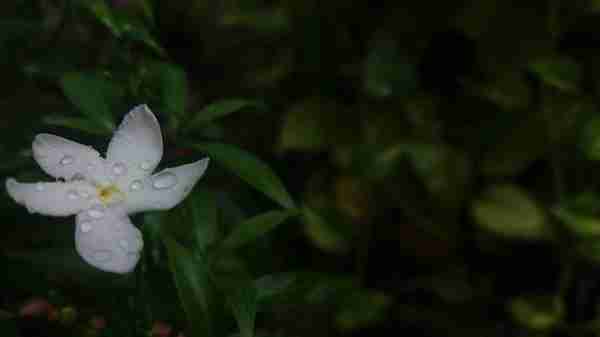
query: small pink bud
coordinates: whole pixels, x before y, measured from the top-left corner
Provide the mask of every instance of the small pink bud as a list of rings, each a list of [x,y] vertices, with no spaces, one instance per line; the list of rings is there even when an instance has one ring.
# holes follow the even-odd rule
[[[159,321],[155,321],[152,327],[151,334],[152,337],[168,337],[171,333],[172,329],[170,325],[164,322]]]
[[[105,328],[106,326],[106,321],[104,317],[100,316],[93,316],[90,321],[90,323],[93,328],[97,330],[101,330]]]
[[[46,299],[40,298],[34,298],[27,301],[21,308],[19,312],[20,316],[39,316],[45,314],[49,311],[50,307],[49,303]]]

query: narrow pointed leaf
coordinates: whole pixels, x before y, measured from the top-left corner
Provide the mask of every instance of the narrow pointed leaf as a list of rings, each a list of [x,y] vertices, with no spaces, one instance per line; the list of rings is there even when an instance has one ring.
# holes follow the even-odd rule
[[[226,248],[233,249],[240,247],[255,240],[264,235],[286,220],[295,213],[292,211],[271,211],[256,216],[246,220],[236,226],[223,243]]]
[[[258,302],[256,289],[255,289],[253,284],[248,284],[235,290],[232,295],[229,296],[229,302],[240,331],[240,337],[254,337],[254,329],[256,316],[258,308]]]
[[[208,265],[200,255],[193,255],[191,251],[181,245],[167,235],[164,240],[167,250],[170,267],[182,305],[185,311],[190,328],[192,332],[193,336],[211,336],[210,298],[212,289],[209,277]]]
[[[205,153],[212,159],[218,162],[226,168],[231,171],[252,186],[286,208],[294,208],[295,205],[293,200],[286,190],[281,181],[269,166],[248,152],[233,146],[220,143],[203,143],[194,145],[196,149]]]
[[[236,99],[228,99],[215,102],[205,107],[199,112],[195,116],[190,123],[187,124],[186,129],[192,129],[201,125],[215,120],[221,118],[245,108],[252,107],[262,107],[261,103],[252,100],[235,98]]]

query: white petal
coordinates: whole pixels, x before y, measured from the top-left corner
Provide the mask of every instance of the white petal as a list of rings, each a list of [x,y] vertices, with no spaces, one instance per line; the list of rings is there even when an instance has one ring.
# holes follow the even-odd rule
[[[75,214],[90,207],[96,198],[96,189],[88,183],[84,181],[58,182],[52,183],[19,183],[13,178],[6,179],[6,188],[8,193],[16,202],[25,206],[30,213],[39,213],[44,215],[57,216],[67,216]]]
[[[121,207],[107,207],[97,204],[90,209],[79,213],[76,218],[76,230],[75,237],[76,249],[84,260],[95,267],[105,271],[117,273],[127,273],[134,269],[139,259],[143,245],[142,236],[140,232],[132,223]]]
[[[129,214],[147,210],[166,210],[174,207],[186,197],[190,192],[195,184],[205,172],[209,163],[209,158],[205,158],[196,162],[167,169],[141,180],[135,180],[131,182],[126,191],[125,208]]]
[[[163,152],[163,142],[159,124],[156,118],[149,108],[145,105],[139,105],[134,108],[126,115],[112,139],[109,145],[106,156],[112,171],[117,181],[127,184],[130,180],[141,179],[151,174],[161,160]],[[116,166],[125,169],[115,169]]]
[[[44,171],[56,178],[63,178],[69,180],[78,176],[97,181],[100,183],[105,182],[104,160],[100,157],[99,153],[91,147],[57,136],[49,134],[40,134],[35,137],[32,145],[33,153],[35,159]]]

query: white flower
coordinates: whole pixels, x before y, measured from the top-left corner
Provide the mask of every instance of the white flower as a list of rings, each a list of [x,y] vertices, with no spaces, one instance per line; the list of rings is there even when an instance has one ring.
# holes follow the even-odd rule
[[[131,222],[127,215],[148,210],[166,210],[175,206],[186,197],[208,166],[209,159],[205,158],[193,163],[166,169],[151,175],[159,163],[163,153],[163,142],[158,121],[146,105],[138,105],[127,114],[110,142],[105,159],[93,148],[50,134],[38,134],[32,144],[34,158],[44,171],[61,181],[54,182],[20,183],[11,177],[5,181],[8,194],[17,202],[25,206],[30,212],[53,216],[65,216],[76,215],[75,243],[78,253],[90,264],[102,270],[118,273],[127,273],[134,269],[139,259],[143,244],[141,233]]]

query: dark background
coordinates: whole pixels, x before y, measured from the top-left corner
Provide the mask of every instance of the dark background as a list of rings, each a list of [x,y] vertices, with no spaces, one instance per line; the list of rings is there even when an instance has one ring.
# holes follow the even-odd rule
[[[600,156],[600,0],[500,1],[394,1],[234,0],[222,1],[83,0],[11,1],[0,3],[0,175],[29,181],[46,180],[31,156],[30,143],[37,132],[55,133],[104,150],[115,125],[132,106],[146,102],[161,121],[166,146],[163,167],[213,154],[198,144],[218,141],[245,150],[269,166],[249,178],[239,172],[255,169],[230,153],[212,163],[198,193],[172,211],[133,217],[135,223],[145,228],[145,260],[133,275],[120,276],[98,272],[82,262],[73,249],[73,219],[30,215],[3,193],[0,197],[2,235],[0,239],[0,327],[4,336],[144,336],[158,320],[191,337],[208,330],[215,336],[244,336],[322,336],[414,335],[437,336],[596,336],[600,331],[598,300],[600,293],[600,203],[598,171]],[[202,249],[186,245],[216,275],[203,290],[217,299],[199,312],[188,310],[179,272],[168,261],[162,236],[171,235],[185,246],[184,230],[204,230],[209,222],[202,214],[207,202],[217,210],[216,232]],[[294,200],[298,211],[239,249],[223,252],[221,242],[242,220],[279,207],[253,187],[259,176],[272,168]],[[239,299],[250,279],[256,291],[272,294],[254,302]],[[39,313],[24,316],[20,310],[34,298],[50,305]],[[258,312],[249,330],[243,330],[240,318]],[[94,316],[106,319],[105,328],[92,328]],[[206,267],[194,259],[192,273]]]

